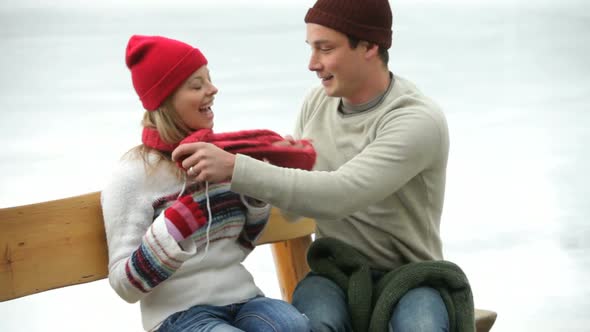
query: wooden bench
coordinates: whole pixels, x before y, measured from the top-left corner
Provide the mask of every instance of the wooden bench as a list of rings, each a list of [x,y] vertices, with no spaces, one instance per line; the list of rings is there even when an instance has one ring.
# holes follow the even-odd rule
[[[0,264],[0,302],[5,301],[49,290],[93,281],[106,278],[108,273],[107,265],[108,261],[106,241],[100,203],[100,192],[95,192],[79,196],[34,204],[0,209],[0,249],[2,253]],[[309,270],[305,257],[306,251],[312,240],[311,235],[315,229],[314,220],[306,219],[296,223],[287,223],[277,210],[273,209],[269,224],[259,240],[260,244],[271,243],[281,293],[284,300],[289,301],[296,284]],[[497,318],[494,311],[476,309],[476,326],[478,332],[489,331]]]

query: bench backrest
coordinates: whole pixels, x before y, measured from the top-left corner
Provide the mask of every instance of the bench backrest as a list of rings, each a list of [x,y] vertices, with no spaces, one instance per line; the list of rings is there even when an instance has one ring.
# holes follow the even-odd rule
[[[95,192],[79,196],[35,204],[0,209],[0,249],[2,253],[0,260],[0,302],[56,288],[98,280],[107,277],[108,255],[99,192]],[[278,243],[293,240],[293,243],[309,243],[309,238],[315,227],[313,221],[308,219],[294,224],[286,222],[277,210],[273,209],[270,222],[260,239],[259,243]],[[292,253],[285,252],[283,248],[292,247],[291,243],[282,243],[273,253],[279,265],[286,265],[278,255],[287,255],[288,265],[304,267],[297,275],[283,277],[296,283],[298,277],[307,272],[304,252]],[[280,285],[284,297],[289,298],[294,286]],[[280,278],[281,272],[277,269]]]

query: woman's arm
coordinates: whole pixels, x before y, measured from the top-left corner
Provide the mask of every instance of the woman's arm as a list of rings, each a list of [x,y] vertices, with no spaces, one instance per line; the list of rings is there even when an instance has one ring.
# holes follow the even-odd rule
[[[246,219],[244,227],[238,239],[239,243],[247,250],[251,250],[254,248],[256,240],[260,237],[269,220],[271,207],[268,203],[249,197],[243,195],[239,195],[242,202],[246,208]]]
[[[149,194],[145,193],[145,185],[141,179],[143,172],[143,166],[137,167],[128,164],[123,166],[115,173],[113,178],[102,191],[101,200],[109,253],[109,282],[118,295],[126,301],[132,303],[137,302],[146,295],[159,284],[168,278],[188,259],[194,255],[194,247],[182,249],[169,233],[166,226],[163,213],[153,221],[154,212]]]

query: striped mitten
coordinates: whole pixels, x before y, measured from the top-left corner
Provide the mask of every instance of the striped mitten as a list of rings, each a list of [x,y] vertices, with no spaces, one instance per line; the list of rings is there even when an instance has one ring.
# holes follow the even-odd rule
[[[187,195],[182,197],[164,211],[165,220],[168,231],[173,238],[178,242],[179,242],[189,237],[197,230],[206,224],[207,220],[198,203],[194,201],[192,195]]]

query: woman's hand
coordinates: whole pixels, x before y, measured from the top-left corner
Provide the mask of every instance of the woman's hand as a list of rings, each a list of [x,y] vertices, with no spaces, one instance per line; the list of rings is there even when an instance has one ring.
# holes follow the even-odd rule
[[[164,211],[166,225],[169,233],[178,242],[179,242],[189,237],[206,223],[207,219],[204,215],[199,204],[194,199],[190,194],[182,197]]]

